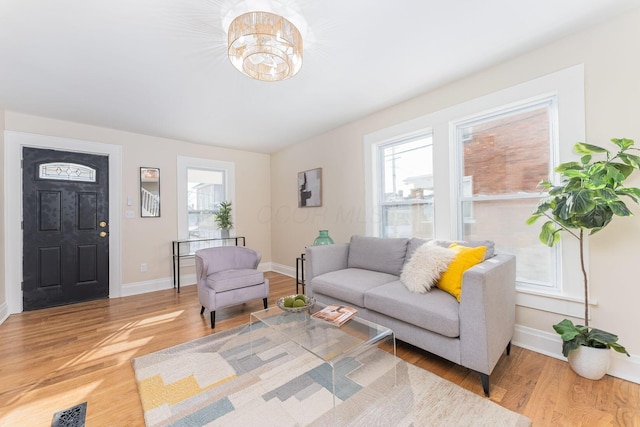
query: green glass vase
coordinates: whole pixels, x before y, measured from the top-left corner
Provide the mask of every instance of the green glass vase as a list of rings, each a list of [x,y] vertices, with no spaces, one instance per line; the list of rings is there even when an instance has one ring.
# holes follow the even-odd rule
[[[328,233],[328,230],[319,230],[319,234],[317,238],[313,241],[313,246],[334,244],[334,242]]]

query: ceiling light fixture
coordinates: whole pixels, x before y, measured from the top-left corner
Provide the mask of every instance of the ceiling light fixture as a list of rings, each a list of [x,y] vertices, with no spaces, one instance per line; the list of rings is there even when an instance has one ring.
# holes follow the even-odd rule
[[[274,13],[254,11],[243,14],[235,18],[230,24],[228,34],[228,55],[233,65],[240,71],[248,76],[261,81],[281,81],[294,76],[302,68],[303,48],[303,42],[299,30],[288,20]]]

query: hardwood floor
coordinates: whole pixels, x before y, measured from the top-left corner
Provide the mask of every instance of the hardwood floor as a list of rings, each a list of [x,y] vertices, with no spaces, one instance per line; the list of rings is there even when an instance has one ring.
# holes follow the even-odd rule
[[[200,316],[195,285],[182,288],[180,295],[170,290],[116,299],[102,300],[12,315],[0,327],[0,426],[50,426],[53,413],[87,401],[87,426],[145,426],[130,360],[135,357],[246,323],[250,312],[263,309],[261,300],[217,311],[216,330],[210,330],[208,315]],[[502,356],[492,376],[491,399],[504,407],[523,414],[532,419],[535,426],[640,426],[640,385],[608,376],[600,381],[591,381],[576,376],[565,362],[514,346],[510,356]],[[409,362],[429,370],[481,396],[482,390],[478,376],[466,369],[404,343],[398,343],[398,355]],[[270,271],[271,290],[270,305],[276,298],[295,292],[294,279]]]

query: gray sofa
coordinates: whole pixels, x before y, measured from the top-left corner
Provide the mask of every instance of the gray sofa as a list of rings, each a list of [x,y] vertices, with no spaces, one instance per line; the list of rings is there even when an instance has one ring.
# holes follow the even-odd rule
[[[485,260],[464,272],[460,302],[453,296],[435,287],[425,294],[411,293],[399,279],[404,263],[425,240],[416,238],[409,239],[399,238],[388,239],[359,236],[352,236],[350,243],[307,247],[305,281],[308,295],[313,295],[319,303],[349,305],[357,309],[360,317],[388,327],[394,331],[396,338],[477,372],[480,376],[485,395],[489,397],[489,376],[505,350],[509,354],[515,321],[515,256],[506,254],[493,254],[493,242],[484,242],[487,247]],[[480,243],[466,242],[470,246],[476,246]],[[445,247],[450,242],[437,242]]]

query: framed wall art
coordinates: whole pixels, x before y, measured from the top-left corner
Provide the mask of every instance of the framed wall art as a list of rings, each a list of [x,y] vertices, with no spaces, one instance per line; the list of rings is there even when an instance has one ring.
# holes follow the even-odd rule
[[[298,207],[318,207],[322,206],[322,167],[298,173]]]

